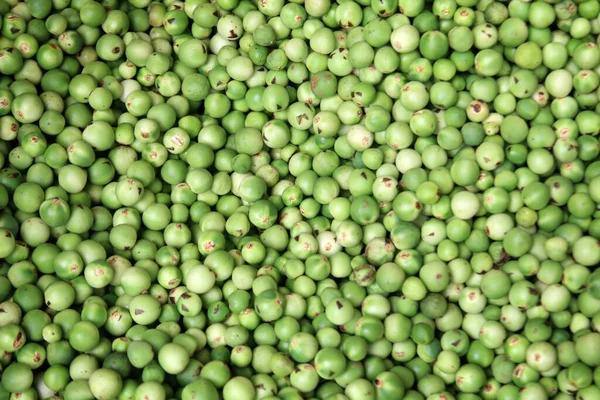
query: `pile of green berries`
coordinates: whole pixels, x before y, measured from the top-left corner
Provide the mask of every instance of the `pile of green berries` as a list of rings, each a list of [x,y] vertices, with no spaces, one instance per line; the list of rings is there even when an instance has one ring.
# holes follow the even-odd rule
[[[600,0],[0,0],[0,400],[600,400]]]

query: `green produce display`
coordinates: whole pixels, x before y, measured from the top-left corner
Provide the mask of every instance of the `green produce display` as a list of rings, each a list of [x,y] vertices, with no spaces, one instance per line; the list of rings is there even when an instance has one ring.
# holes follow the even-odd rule
[[[600,400],[600,0],[0,0],[0,400]]]

